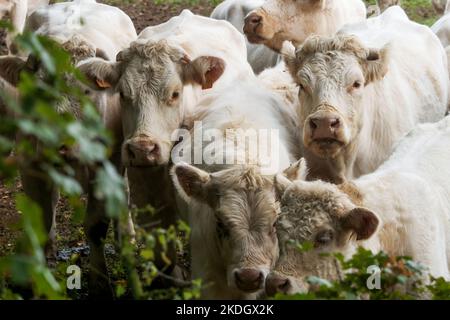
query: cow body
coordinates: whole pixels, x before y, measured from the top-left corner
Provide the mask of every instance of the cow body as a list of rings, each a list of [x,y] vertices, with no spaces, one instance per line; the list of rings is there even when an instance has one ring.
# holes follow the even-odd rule
[[[290,61],[290,71],[300,87],[299,96],[301,107],[299,111],[300,122],[307,161],[310,167],[310,179],[318,178],[338,182],[343,178],[350,178],[374,171],[391,153],[393,144],[418,123],[440,120],[444,115],[448,104],[448,88],[447,61],[446,54],[439,41],[428,28],[410,21],[400,7],[391,7],[378,17],[369,19],[364,23],[345,26],[334,38],[312,37],[296,50],[297,57]],[[425,57],[419,61],[407,57],[420,56]],[[422,44],[419,46],[411,46],[411,41]]]
[[[408,256],[425,266],[432,276],[450,279],[450,177],[447,171],[442,170],[450,161],[450,116],[438,122],[419,125],[399,142],[392,156],[382,166],[372,173],[341,185],[335,185],[320,181],[290,181],[282,177],[277,177],[276,186],[281,195],[282,216],[277,227],[279,234],[281,247],[280,260],[266,283],[266,289],[270,295],[278,291],[289,293],[307,290],[306,276],[317,276],[330,280],[338,279],[339,271],[331,257],[322,254],[330,252],[341,252],[348,260],[354,253],[359,245],[375,253],[383,251],[392,256]],[[287,245],[286,239],[312,242],[315,248],[307,252],[301,252]]]
[[[97,3],[93,0],[79,0],[72,2],[56,3],[50,6],[39,8],[27,21],[27,28],[39,34],[45,35],[54,39],[61,43],[76,35],[83,38],[88,43],[95,44],[96,49],[101,49],[105,59],[113,61],[118,52],[128,47],[131,41],[135,40],[137,37],[136,31],[130,18],[121,10],[115,7],[103,4]],[[104,23],[107,21],[114,22],[114,28],[111,28],[111,23]]]
[[[261,6],[264,2],[264,0],[226,0],[218,5],[211,14],[211,18],[228,21],[242,33],[244,25],[244,19],[249,12]],[[267,68],[275,66],[279,59],[279,55],[263,45],[253,44],[246,40],[247,50],[247,58],[255,73],[258,74]]]

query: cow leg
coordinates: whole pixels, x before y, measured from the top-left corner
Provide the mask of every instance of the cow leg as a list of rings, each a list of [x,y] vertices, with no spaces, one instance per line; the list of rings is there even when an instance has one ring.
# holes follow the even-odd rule
[[[109,225],[110,219],[107,217],[103,201],[100,201],[95,198],[93,190],[93,183],[94,179],[89,180],[91,181],[88,192],[88,201],[84,224],[85,233],[90,250],[89,257],[89,276],[88,280],[89,292],[90,297],[95,298],[113,298],[112,288],[111,288],[107,269],[104,251],[104,245]]]
[[[45,229],[48,235],[48,238],[45,249],[46,256],[49,263],[54,263],[56,259],[56,244],[55,240],[56,228],[56,223],[55,219],[56,215],[56,205],[59,198],[59,193],[54,184],[49,181],[49,180],[31,175],[21,170],[21,179],[23,188],[26,195],[40,206],[42,210],[43,220]]]
[[[154,216],[147,212],[141,212],[136,218],[139,225],[147,230],[151,230],[157,227],[167,228],[171,225],[175,225],[177,218],[177,212],[174,195],[167,167],[162,166],[151,168],[128,168],[127,172],[130,192],[130,204],[138,208],[144,208],[150,204],[155,210]],[[158,269],[168,275],[178,277],[182,272],[176,272],[177,253],[174,242],[169,244],[165,255],[171,262],[167,265],[167,260],[162,257],[163,250],[158,241],[154,249],[155,253],[155,260],[154,262]],[[155,281],[153,285],[164,287],[173,285],[164,281]],[[178,275],[174,274],[175,271]]]

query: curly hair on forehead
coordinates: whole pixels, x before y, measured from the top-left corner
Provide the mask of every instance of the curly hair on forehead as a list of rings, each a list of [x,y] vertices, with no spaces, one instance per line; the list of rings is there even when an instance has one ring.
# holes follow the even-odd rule
[[[316,53],[326,53],[332,51],[343,51],[348,52],[354,54],[358,58],[363,59],[367,58],[370,50],[363,45],[357,37],[349,35],[337,35],[332,37],[328,37],[313,35],[306,39],[303,45],[299,46],[296,51],[296,59],[301,60],[307,56]]]
[[[116,60],[119,61],[128,61],[132,59],[136,55],[142,58],[149,59],[157,59],[159,60],[165,57],[169,56],[170,59],[174,61],[181,59],[185,54],[179,49],[172,46],[165,40],[160,40],[158,41],[135,41],[131,43],[130,47],[122,51],[117,55]]]

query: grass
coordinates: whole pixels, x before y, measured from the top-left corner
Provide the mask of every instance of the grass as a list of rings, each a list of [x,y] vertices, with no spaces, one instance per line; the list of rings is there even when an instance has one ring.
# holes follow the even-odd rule
[[[422,24],[430,26],[439,18],[438,14],[434,10],[430,0],[402,0],[401,5],[411,20],[415,21]],[[376,3],[376,0],[363,0],[368,5],[372,5]]]

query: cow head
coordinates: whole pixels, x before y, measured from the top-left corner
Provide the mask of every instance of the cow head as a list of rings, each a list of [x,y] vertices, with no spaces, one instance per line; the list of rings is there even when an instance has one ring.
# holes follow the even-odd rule
[[[168,163],[172,146],[171,135],[182,123],[184,114],[183,101],[183,87],[188,84],[198,84],[204,89],[211,88],[216,80],[221,76],[224,70],[224,61],[219,58],[208,56],[201,56],[192,61],[181,49],[170,45],[165,41],[153,42],[135,42],[127,49],[119,53],[116,58],[117,62],[110,63],[97,59],[93,59],[81,65],[80,68],[92,82],[93,86],[98,90],[111,89],[119,93],[122,107],[122,122],[125,140],[122,149],[122,158],[124,166],[152,166]]]
[[[276,225],[280,246],[280,256],[273,271],[267,277],[265,286],[266,292],[269,296],[278,292],[290,294],[307,290],[307,276],[314,276],[330,280],[337,280],[341,271],[339,265],[331,253],[339,252],[348,257],[356,250],[358,242],[370,238],[377,230],[379,223],[379,219],[376,214],[362,206],[362,197],[357,188],[351,182],[346,182],[340,185],[336,185],[321,181],[308,182],[299,180],[293,182],[281,175],[277,175],[275,179],[275,187],[279,195],[281,204],[281,215]],[[310,243],[312,249],[302,251],[292,244],[292,240],[301,244]]]
[[[282,43],[286,40],[291,41],[296,45],[301,44],[309,35],[313,34],[330,35],[337,31],[343,24],[341,17],[335,17],[334,11],[340,11],[336,8],[341,5],[333,0],[267,0],[261,7],[250,12],[245,19],[244,32],[251,43],[264,44],[276,51],[280,51]]]
[[[312,36],[301,46],[296,50],[295,57],[287,57],[285,60],[290,71],[299,88],[299,100],[302,107],[299,111],[300,122],[303,128],[303,141],[305,148],[321,159],[334,159],[348,146],[356,140],[362,126],[364,113],[364,93],[367,86],[374,82],[381,80],[388,71],[389,55],[389,50],[387,46],[381,49],[370,49],[363,46],[356,37],[339,35],[331,38]]]
[[[263,288],[265,278],[275,261],[278,253],[277,239],[274,225],[277,218],[279,208],[273,190],[273,179],[266,176],[262,176],[257,168],[246,166],[229,169],[210,174],[195,167],[185,164],[177,164],[172,171],[175,186],[182,197],[188,202],[195,201],[208,205],[210,209],[209,216],[201,217],[201,219],[209,219],[213,236],[218,248],[220,263],[225,269],[228,287],[248,293],[258,292]]]

